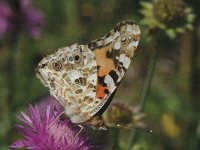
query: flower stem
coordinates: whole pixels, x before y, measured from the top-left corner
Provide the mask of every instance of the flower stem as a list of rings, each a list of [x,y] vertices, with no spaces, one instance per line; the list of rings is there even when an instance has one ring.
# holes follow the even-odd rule
[[[159,52],[159,49],[156,45],[156,49],[152,58],[150,64],[148,71],[147,78],[145,82],[144,88],[142,94],[140,101],[139,107],[140,111],[139,109],[140,112],[144,110],[142,109],[144,109],[147,98],[147,96],[149,92],[151,85],[151,83],[152,79],[156,64]],[[132,148],[133,143],[135,142],[137,136],[136,136],[137,134],[137,130],[134,129],[131,133],[129,140],[128,149],[129,150],[133,149]]]
[[[118,141],[119,136],[119,132],[118,128],[117,128],[113,130],[113,148],[111,149],[116,150],[119,148]]]
[[[8,100],[9,108],[12,109],[13,109],[15,103],[15,99],[16,83],[16,71],[17,55],[17,51],[19,43],[19,37],[17,36],[14,42],[14,44],[13,42],[10,49],[10,55],[9,53],[10,56],[8,64]]]
[[[19,45],[20,41],[20,37],[19,34],[16,34],[15,38],[12,39],[10,43],[10,50],[8,64],[8,70],[7,74],[8,78],[8,90],[7,105],[9,113],[9,120],[11,127],[12,127],[12,124],[14,124],[14,117],[12,113],[13,112],[15,111],[16,99],[15,101],[16,93],[16,72],[17,56],[18,50],[17,52]],[[10,141],[12,137],[11,132],[12,134],[12,129],[10,128],[7,133],[7,141],[10,142],[12,141]]]

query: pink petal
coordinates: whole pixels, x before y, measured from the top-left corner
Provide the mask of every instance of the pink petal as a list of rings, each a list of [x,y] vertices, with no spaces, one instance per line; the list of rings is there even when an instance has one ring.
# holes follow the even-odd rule
[[[23,148],[25,146],[23,140],[17,140],[17,141],[10,145],[9,147],[12,148]]]

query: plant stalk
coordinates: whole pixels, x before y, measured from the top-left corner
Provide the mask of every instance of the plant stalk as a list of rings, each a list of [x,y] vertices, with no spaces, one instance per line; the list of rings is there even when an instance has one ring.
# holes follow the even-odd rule
[[[157,60],[159,53],[159,49],[157,46],[156,49],[152,58],[150,62],[150,63],[147,76],[144,87],[141,98],[140,99],[139,110],[141,113],[144,109],[146,103],[147,97],[148,96],[151,85],[151,83],[154,72]],[[132,148],[132,146],[135,141],[137,136],[136,137],[137,133],[137,130],[133,129],[135,130],[132,130],[131,134],[129,139],[128,150],[131,150]]]
[[[17,59],[17,55],[20,41],[20,37],[18,33],[16,36],[11,42],[9,53],[8,68],[7,77],[8,75],[8,88],[7,105],[9,113],[9,119],[10,127],[7,133],[7,142],[9,142],[10,144],[12,137],[12,126],[14,123],[13,112],[15,111],[16,103],[16,98],[15,100],[16,94],[16,75]]]
[[[116,150],[118,150],[119,147],[118,143],[119,133],[119,129],[117,128],[113,130],[113,148],[111,149]]]

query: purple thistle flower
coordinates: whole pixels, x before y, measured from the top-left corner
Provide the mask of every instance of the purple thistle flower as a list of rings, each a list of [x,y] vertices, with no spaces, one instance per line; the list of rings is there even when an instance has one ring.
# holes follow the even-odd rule
[[[41,11],[37,9],[34,8],[31,2],[31,0],[20,0],[21,4],[21,9],[22,17],[21,19],[23,23],[24,21],[24,26],[26,31],[34,38],[37,38],[41,36],[41,29],[43,22],[43,15]]]
[[[61,119],[56,119],[60,114],[60,113],[55,106],[53,110],[51,105],[47,105],[42,105],[40,108],[36,106],[34,107],[30,104],[28,111],[30,115],[28,115],[22,112],[22,116],[20,117],[18,116],[19,120],[23,122],[23,124],[21,125],[17,125],[17,128],[19,132],[23,137],[23,139],[17,141],[11,145],[9,146],[12,148],[25,148],[29,150],[88,150],[92,148],[90,144],[89,143],[89,138],[81,133],[77,134],[79,130],[73,128],[72,125],[68,118],[63,121],[59,120]]]
[[[41,30],[43,23],[43,13],[39,10],[34,7],[33,6],[31,2],[33,2],[30,0],[19,0],[19,9],[13,9],[9,3],[3,2],[0,3],[0,36],[3,36],[6,32],[17,31],[24,31],[34,38],[39,38],[41,35]]]
[[[12,18],[12,11],[9,5],[3,2],[0,2],[0,37],[4,35],[11,27],[11,23],[10,21]]]
[[[38,105],[39,110],[45,109],[49,104],[51,106],[51,110],[49,111],[54,111],[55,107],[56,109],[56,110],[59,114],[64,111],[64,107],[54,98],[50,96],[48,96],[44,98],[38,103],[37,107]]]

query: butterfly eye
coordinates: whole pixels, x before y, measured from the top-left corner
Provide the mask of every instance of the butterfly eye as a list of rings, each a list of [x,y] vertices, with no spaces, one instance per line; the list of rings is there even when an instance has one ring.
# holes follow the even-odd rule
[[[76,63],[80,62],[81,58],[81,56],[77,54],[74,56],[74,59]]]
[[[126,37],[123,36],[121,39],[122,42],[125,42],[126,41]]]
[[[62,65],[60,61],[57,61],[52,64],[54,65],[52,65],[55,70],[58,71],[62,68]]]

